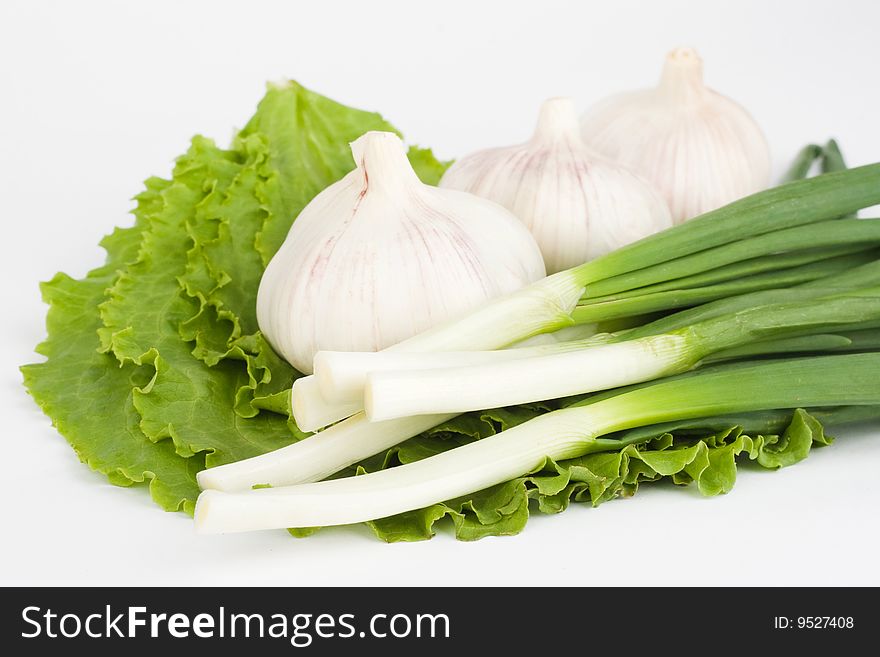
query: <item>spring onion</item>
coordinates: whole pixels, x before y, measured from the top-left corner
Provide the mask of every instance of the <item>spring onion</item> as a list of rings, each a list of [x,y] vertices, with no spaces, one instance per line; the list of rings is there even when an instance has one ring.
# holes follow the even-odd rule
[[[261,456],[207,469],[198,474],[198,482],[203,489],[242,490],[258,484],[281,486],[317,481],[331,472],[336,472],[374,454],[391,447],[446,420],[449,416],[407,418],[371,424],[361,412],[309,438]],[[797,302],[857,289],[880,286],[880,261],[875,261],[829,277],[788,289],[767,290],[723,299],[672,314],[626,331],[621,337],[631,339],[668,332],[719,316],[760,305]],[[317,384],[315,376],[298,380]],[[375,352],[374,358],[383,358],[388,352]],[[367,372],[354,373],[364,382]],[[569,327],[559,332],[566,333],[577,327]]]
[[[456,413],[552,399],[627,385],[689,370],[712,353],[771,338],[880,320],[880,287],[839,296],[793,303],[761,306],[718,317],[663,334],[598,346],[589,346],[572,351],[463,366],[423,370],[371,372],[365,390],[366,417],[375,421],[423,414]]]
[[[394,515],[474,492],[541,468],[547,458],[559,460],[595,452],[621,449],[625,442],[601,437],[607,434],[649,424],[732,413],[807,406],[880,405],[880,353],[861,353],[755,363],[728,368],[720,367],[693,376],[659,382],[583,406],[553,411],[493,436],[422,460],[366,475],[280,488],[267,488],[241,492],[203,491],[195,509],[195,525],[201,533],[237,532],[275,528],[324,526],[354,523]]]

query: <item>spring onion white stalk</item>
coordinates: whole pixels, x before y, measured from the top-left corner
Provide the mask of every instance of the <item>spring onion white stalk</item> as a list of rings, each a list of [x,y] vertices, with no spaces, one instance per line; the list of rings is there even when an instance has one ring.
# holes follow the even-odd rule
[[[420,508],[483,489],[540,469],[548,458],[558,460],[623,447],[622,441],[600,438],[611,432],[661,422],[761,410],[813,406],[870,405],[880,404],[880,354],[869,353],[767,362],[714,370],[650,385],[583,406],[554,411],[493,436],[420,461],[361,476],[293,486],[237,492],[205,491],[200,495],[195,511],[195,526],[200,533],[238,532],[276,528],[325,526],[362,522]]]
[[[571,326],[567,326],[556,331],[546,333],[542,333],[513,343],[504,348],[516,348],[540,346],[586,339],[591,338],[598,334],[608,331],[601,331],[598,323],[583,323]]]
[[[398,352],[385,350],[380,352],[342,352],[324,351],[316,353],[314,379],[318,382],[323,399],[363,405],[365,386],[368,374],[383,371],[405,371],[444,368],[467,367],[572,352],[588,347],[606,343],[615,337],[610,334],[599,334],[586,339],[565,341],[552,341],[545,344],[515,348],[485,351],[426,352]]]
[[[429,370],[370,372],[364,391],[365,411],[369,421],[379,421],[428,413],[427,407],[453,408],[453,412],[508,406],[596,391],[654,379],[687,370],[699,360],[699,351],[693,348],[684,335],[667,334],[649,337],[634,341],[589,348],[576,351],[472,366],[448,367]]]
[[[308,432],[315,431],[328,426],[344,418],[348,418],[355,415],[363,409],[362,396],[353,396],[330,400],[324,395],[315,374],[296,379],[291,392],[291,401],[292,413],[300,430]],[[386,353],[382,352],[353,352],[356,353]]]
[[[262,455],[200,471],[196,477],[200,488],[232,491],[249,489],[255,485],[283,486],[318,481],[368,457],[387,449],[413,436],[432,428],[453,417],[453,415],[419,416],[384,422],[369,423],[361,412],[326,430],[288,446]]]
[[[746,197],[680,225],[640,240],[599,258],[549,277],[511,294],[491,301],[458,320],[453,320],[395,345],[391,349],[402,351],[444,351],[497,349],[538,334],[555,331],[571,324],[596,321],[594,310],[582,313],[577,301],[600,282],[725,245],[731,245],[725,253],[736,261],[750,257],[740,251],[736,241],[763,235],[774,245],[770,253],[784,250],[773,236],[773,232],[831,219],[880,202],[880,164],[873,164],[796,181]],[[328,407],[320,414],[323,424],[314,424],[309,417],[294,415],[301,430],[310,431],[348,416],[351,406],[345,406],[332,413]],[[711,268],[719,253],[712,253],[710,258],[704,257],[689,261],[685,270],[675,267],[675,277],[687,276]],[[303,381],[295,395],[294,408],[305,409],[310,405],[310,394],[319,399],[318,385]],[[682,306],[747,291],[722,288],[713,292],[719,296],[692,295]],[[652,280],[641,281],[625,289],[667,280],[652,273]],[[780,283],[767,281],[767,287],[796,283]]]
[[[409,341],[397,348],[393,347],[377,352],[339,352],[347,355],[357,353],[363,355],[362,372],[350,372],[345,378],[335,382],[329,381],[327,375],[321,375],[320,368],[326,354],[333,354],[337,352],[318,352],[314,364],[315,374],[297,379],[294,383],[291,398],[293,415],[302,431],[314,431],[356,414],[363,409],[363,390],[368,369],[375,369],[371,364],[376,353],[395,359],[396,366],[392,369],[423,369],[438,359],[448,360],[449,365],[475,362],[472,358],[483,359],[487,356],[471,356],[472,353],[485,354],[490,352],[419,351],[419,342]],[[595,324],[584,323],[572,326],[566,326],[552,332],[540,333],[513,343],[512,348],[549,346],[565,343],[564,349],[572,349],[571,342],[588,339],[596,334]],[[494,349],[489,359],[523,357],[515,352],[496,357]],[[329,360],[336,360],[332,355]]]
[[[553,353],[514,360],[428,370],[370,372],[364,392],[367,418],[374,421],[431,413],[451,413],[513,405],[609,389],[686,371],[713,353],[772,337],[781,337],[880,320],[880,287],[840,296],[787,304],[761,306],[711,319],[673,332],[606,345],[584,347],[574,351]]]

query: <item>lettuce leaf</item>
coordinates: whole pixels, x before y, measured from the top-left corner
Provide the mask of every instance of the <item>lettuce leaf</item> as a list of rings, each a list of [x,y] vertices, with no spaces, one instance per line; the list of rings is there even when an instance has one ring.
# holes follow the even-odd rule
[[[171,183],[162,192],[162,208],[146,220],[138,256],[119,277],[100,309],[104,327],[99,331],[104,351],[114,354],[121,363],[131,362],[149,368],[152,374],[147,382],[133,390],[133,403],[141,417],[140,429],[154,443],[170,437],[178,454],[185,458],[204,451],[207,465],[246,458],[289,444],[294,438],[284,417],[269,413],[251,418],[241,418],[234,411],[235,394],[248,380],[248,372],[237,363],[223,363],[211,368],[192,356],[190,346],[180,338],[178,325],[194,313],[195,301],[183,293],[178,279],[185,272],[190,241],[186,223],[195,222],[216,203],[220,189],[239,174],[238,153],[221,150],[206,138],[195,138],[189,152],[178,160]]]
[[[144,220],[154,209],[168,182],[150,178],[146,191],[138,197],[137,220],[134,228],[118,229],[102,242],[108,254],[107,263],[78,282],[61,273],[41,286],[44,299],[50,306],[47,318],[48,337],[36,350],[47,357],[46,362],[23,366],[24,381],[31,394],[56,427],[67,439],[81,460],[121,487],[148,481],[151,497],[165,510],[183,510],[191,513],[198,490],[194,476],[204,465],[204,456],[187,459],[179,458],[170,443],[153,444],[141,431],[132,398],[133,387],[143,384],[149,377],[143,369],[129,363],[120,367],[113,356],[100,352],[97,331],[101,324],[99,305],[105,298],[105,290],[117,280],[121,266],[136,258]]]

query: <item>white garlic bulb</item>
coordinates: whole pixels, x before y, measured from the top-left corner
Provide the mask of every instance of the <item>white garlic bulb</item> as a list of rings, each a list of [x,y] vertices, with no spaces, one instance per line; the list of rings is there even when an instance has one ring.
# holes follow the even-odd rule
[[[402,141],[392,133],[370,131],[351,144],[357,168],[318,194],[299,215],[279,251],[270,262],[261,280],[257,301],[258,324],[274,348],[299,371],[311,373],[314,354],[320,350],[353,351],[378,351],[470,310],[492,298],[518,289],[545,276],[541,254],[532,237],[516,218],[499,205],[468,194],[422,184],[407,159]]]
[[[692,48],[677,48],[667,55],[659,86],[653,89],[626,93],[610,97],[588,110],[582,119],[583,137],[589,146],[645,177],[663,194],[677,223],[711,210],[767,187],[770,183],[770,153],[766,139],[750,114],[738,104],[703,85],[703,62]]]
[[[500,203],[514,213],[531,231],[541,248],[548,274],[567,269],[670,226],[671,220],[666,203],[646,182],[626,169],[588,150],[582,142],[573,102],[567,98],[551,98],[542,105],[536,130],[530,141],[519,145],[479,151],[456,161],[439,182],[441,187],[467,191]]]

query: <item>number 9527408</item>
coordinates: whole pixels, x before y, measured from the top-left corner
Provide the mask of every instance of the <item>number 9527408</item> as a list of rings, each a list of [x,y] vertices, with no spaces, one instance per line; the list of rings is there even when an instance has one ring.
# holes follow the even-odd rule
[[[796,618],[796,626],[800,629],[850,629],[854,627],[854,621],[853,617],[835,616],[807,616]]]

